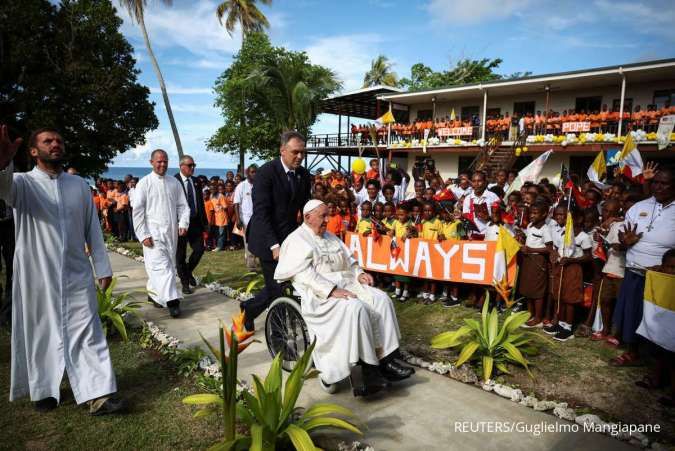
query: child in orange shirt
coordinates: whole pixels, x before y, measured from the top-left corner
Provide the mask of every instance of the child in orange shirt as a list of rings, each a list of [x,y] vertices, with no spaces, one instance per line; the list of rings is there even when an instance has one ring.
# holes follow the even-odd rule
[[[329,218],[326,226],[326,230],[340,238],[343,238],[343,217],[338,213],[335,202],[329,201],[327,203]]]
[[[369,164],[370,164],[370,169],[367,171],[366,176],[366,180],[370,180],[372,179],[380,181],[379,180],[380,176],[379,175],[379,160],[377,159],[372,159]]]
[[[206,186],[203,190],[203,198],[208,227],[204,241],[204,245],[206,250],[211,250],[215,248],[215,238],[217,235],[217,228],[215,225],[215,212],[214,203],[212,202],[210,189]]]
[[[227,207],[226,190],[224,183],[218,184],[218,193],[210,199],[214,208],[214,223],[218,230],[217,241],[216,247],[213,251],[221,251],[225,249],[225,244],[228,239],[228,222]]]

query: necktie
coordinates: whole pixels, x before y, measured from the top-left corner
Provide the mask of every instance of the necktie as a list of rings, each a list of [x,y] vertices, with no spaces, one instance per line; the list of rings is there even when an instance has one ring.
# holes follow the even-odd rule
[[[196,207],[194,193],[193,189],[192,184],[190,181],[190,179],[186,179],[187,189],[186,187],[187,194],[187,198],[190,210],[190,216],[192,217],[196,215]]]
[[[294,171],[288,171],[287,173],[291,192],[292,196],[295,194],[296,188],[296,184],[295,175]]]

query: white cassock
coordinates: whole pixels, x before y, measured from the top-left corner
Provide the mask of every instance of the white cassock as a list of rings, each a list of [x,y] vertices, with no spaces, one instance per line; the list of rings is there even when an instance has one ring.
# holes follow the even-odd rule
[[[321,236],[316,235],[305,223],[286,238],[281,247],[279,260],[274,277],[280,281],[292,281],[294,288],[301,294],[301,309],[311,337],[317,340],[313,355],[315,365],[321,372],[321,379],[327,383],[336,383],[348,377],[352,367],[361,360],[372,365],[379,365],[379,359],[375,349],[382,348],[382,358],[399,348],[400,333],[393,304],[388,295],[380,290],[358,282],[358,276],[363,273],[343,242],[332,233],[325,233]],[[351,291],[358,298],[340,299],[328,296],[335,287]]]
[[[0,197],[13,207],[16,224],[16,248],[14,259],[12,330],[12,356],[10,402],[28,394],[35,401],[50,397],[60,400],[60,385],[65,369],[77,404],[118,391],[105,336],[100,322],[93,269],[97,278],[113,276],[96,210],[93,204],[89,186],[81,177],[62,172],[54,177],[36,167],[30,172],[13,174],[13,164],[7,168],[0,172]],[[89,246],[91,257],[85,254],[85,245]]]
[[[166,307],[167,302],[182,298],[177,288],[175,261],[179,227],[187,229],[189,225],[190,211],[181,183],[173,176],[160,176],[153,171],[139,181],[134,192],[132,206],[134,230],[137,238],[141,243],[147,238],[151,237],[154,243],[152,248],[143,245],[144,264],[148,277],[147,289],[149,296],[156,302]]]

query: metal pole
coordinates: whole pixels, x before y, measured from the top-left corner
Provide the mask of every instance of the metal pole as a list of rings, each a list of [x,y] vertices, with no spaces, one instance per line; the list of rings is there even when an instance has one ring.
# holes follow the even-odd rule
[[[347,119],[347,127],[348,141],[348,145],[351,145],[352,139],[351,127],[350,120],[351,118],[348,114]]]
[[[622,126],[624,106],[625,95],[626,79],[625,74],[623,74],[622,68],[619,68],[622,78],[621,90],[620,101],[620,106],[618,126],[617,136],[619,137],[622,136]]]
[[[386,145],[388,149],[390,145],[391,128],[391,124],[390,123],[386,125],[388,125],[387,136]],[[392,104],[390,100],[389,105],[389,111],[392,111]]]
[[[341,144],[341,114],[339,114],[338,117],[338,148]]]
[[[481,138],[484,142],[485,139],[486,125],[486,120],[487,114],[486,116],[487,102],[487,89],[484,90],[483,103],[483,107],[481,125]]]

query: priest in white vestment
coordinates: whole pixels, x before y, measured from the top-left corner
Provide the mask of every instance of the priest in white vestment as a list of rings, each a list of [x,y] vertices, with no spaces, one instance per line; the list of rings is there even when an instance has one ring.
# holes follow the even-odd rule
[[[64,172],[61,165],[65,149],[60,134],[55,130],[41,129],[32,133],[28,147],[37,164],[31,172],[14,174],[12,161],[21,140],[9,141],[6,125],[0,128],[0,197],[13,207],[16,224],[16,251],[14,257],[10,402],[30,394],[37,410],[46,411],[57,407],[60,399],[60,386],[65,370],[76,402],[80,404],[89,401],[90,412],[95,415],[118,411],[124,403],[109,396],[118,391],[106,340],[99,317],[95,283],[95,276],[104,289],[110,285],[112,273],[100,225],[88,184],[80,177]],[[89,248],[90,257],[84,249]]]
[[[147,289],[150,300],[158,307],[168,307],[172,318],[180,315],[179,301],[182,297],[177,288],[176,281],[176,248],[179,235],[185,235],[189,226],[190,216],[190,209],[180,182],[174,176],[166,176],[168,165],[168,157],[165,151],[159,149],[152,151],[151,162],[154,171],[141,179],[136,186],[132,203],[133,221],[136,237],[143,245],[144,262],[148,278]]]
[[[316,367],[321,372],[320,379],[327,384],[336,383],[350,376],[351,368],[360,363],[373,374],[373,368],[388,380],[399,380],[409,377],[413,372],[412,368],[397,363],[400,333],[393,304],[387,293],[371,286],[374,278],[361,269],[343,242],[333,234],[326,232],[328,209],[322,201],[310,200],[304,208],[304,223],[287,237],[281,246],[279,262],[275,272],[275,279],[282,281],[291,281],[295,289],[300,293],[302,314],[311,336],[317,341],[313,356]]]

